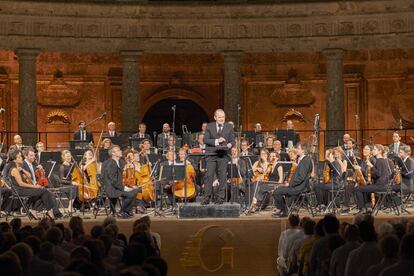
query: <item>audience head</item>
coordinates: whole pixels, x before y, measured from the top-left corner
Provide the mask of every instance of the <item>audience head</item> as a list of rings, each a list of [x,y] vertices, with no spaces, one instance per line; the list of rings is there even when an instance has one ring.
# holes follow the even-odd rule
[[[22,276],[23,274],[23,270],[19,259],[15,253],[11,251],[8,251],[7,253],[0,255],[0,275],[5,275]]]
[[[377,241],[377,234],[373,225],[373,224],[370,223],[366,221],[362,221],[359,225],[360,237],[362,241],[367,242],[373,241]]]
[[[29,245],[28,245],[24,243],[20,242],[11,247],[11,251],[15,253],[19,259],[20,260],[20,264],[22,268],[24,276],[25,275],[30,275],[30,268],[32,261],[33,257],[33,253]]]
[[[315,231],[316,222],[313,220],[308,220],[304,222],[303,226],[303,230],[305,235],[313,235]]]
[[[292,227],[295,227],[299,226],[300,221],[299,216],[295,214],[291,214],[288,218],[289,225]]]
[[[124,250],[124,252],[122,260],[123,262],[126,266],[138,265],[142,265],[145,260],[147,256],[147,252],[145,246],[139,243],[133,242],[132,241]]]
[[[338,233],[339,227],[339,221],[334,215],[330,214],[329,214],[324,217],[323,228],[325,234],[331,234]]]
[[[410,259],[410,260],[414,259],[414,234],[408,234],[404,236],[401,242],[400,247],[399,253],[401,258],[406,259]]]
[[[359,227],[354,224],[349,224],[345,227],[344,234],[344,239],[347,241],[358,241],[359,239]]]
[[[396,236],[391,234],[387,234],[382,237],[379,242],[379,247],[384,257],[389,259],[398,257],[399,244],[399,240]]]

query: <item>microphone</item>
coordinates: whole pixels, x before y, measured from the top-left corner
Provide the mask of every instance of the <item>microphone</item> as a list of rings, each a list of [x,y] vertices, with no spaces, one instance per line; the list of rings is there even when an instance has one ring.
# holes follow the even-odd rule
[[[399,122],[399,127],[401,131],[403,128],[402,120],[400,117]]]
[[[175,111],[176,109],[176,105],[174,105],[171,107],[172,108],[170,109]]]
[[[317,113],[315,114],[314,125],[314,129],[317,129],[319,125],[319,114]]]
[[[99,119],[102,119],[106,116],[107,112],[103,112],[100,116]]]
[[[241,110],[240,104],[237,105],[238,110]]]
[[[4,109],[6,108],[0,108],[0,113],[3,112],[7,111]]]

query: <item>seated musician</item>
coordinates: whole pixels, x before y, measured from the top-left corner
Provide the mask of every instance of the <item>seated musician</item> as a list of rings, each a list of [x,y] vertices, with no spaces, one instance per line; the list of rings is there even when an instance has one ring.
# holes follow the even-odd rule
[[[171,132],[170,131],[170,127],[168,123],[164,123],[162,129],[162,133],[158,134],[157,139],[157,147],[164,150],[167,147],[168,143],[168,138],[171,136],[176,136]]]
[[[392,141],[393,139],[393,143],[389,145],[389,158],[394,161],[396,161],[397,160],[399,156],[399,152],[401,148],[401,147],[405,145],[401,141],[401,137],[399,132],[397,131],[396,130],[393,134]]]
[[[150,140],[146,139],[145,139],[141,142],[140,146],[141,152],[140,150],[140,155],[145,158],[148,159],[147,157],[150,153],[151,155],[151,145]],[[148,160],[141,160],[141,157],[140,160],[141,164],[145,164]],[[141,161],[145,161],[146,162],[141,162]]]
[[[372,175],[372,185],[360,185],[355,188],[355,194],[357,206],[361,213],[366,211],[372,207],[370,203],[370,194],[376,192],[386,191],[386,186],[389,185],[391,172],[389,167],[388,160],[384,156],[385,153],[384,146],[379,144],[375,144],[372,151],[372,155],[376,158],[375,164],[372,164],[370,160],[366,160],[367,167],[371,169]]]
[[[173,193],[172,191],[174,182],[169,180],[161,180],[159,182],[163,190],[167,195],[169,201],[169,205],[173,203]],[[166,156],[165,156],[167,160],[160,163],[161,168],[164,166],[171,166],[176,164],[176,155],[174,151],[173,150],[169,150],[168,152],[167,150]]]
[[[272,147],[273,151],[274,152],[278,153],[280,157],[279,160],[282,161],[290,161],[289,155],[288,155],[284,149],[282,149],[282,145],[280,141],[276,139],[272,141],[274,142],[273,143]]]
[[[97,174],[100,173],[99,167],[97,163],[95,158],[94,153],[91,149],[87,149],[84,153],[80,168],[83,172],[86,183],[83,184],[86,186],[84,194],[86,195],[80,195],[87,200],[93,200],[97,198],[99,192],[99,188],[100,184],[98,182],[97,178]]]
[[[139,127],[138,132],[132,135],[132,138],[137,139],[149,139],[147,140],[151,141],[151,139],[150,135],[146,133],[146,124],[144,123],[140,123],[138,129]]]
[[[46,151],[45,150],[45,147],[43,142],[38,142],[35,147],[36,149],[36,158],[39,163],[41,159],[40,160],[42,152]]]
[[[23,148],[22,139],[20,135],[15,135],[13,138],[13,145],[10,146],[9,151],[10,153],[10,151],[18,149],[18,150],[22,150]]]
[[[121,205],[121,209],[117,215],[120,218],[128,218],[133,217],[132,209],[136,204],[136,196],[138,192],[142,191],[141,188],[134,188],[128,187],[123,184],[122,173],[123,169],[125,165],[125,161],[121,159],[122,155],[122,152],[119,146],[113,144],[108,151],[111,158],[105,161],[102,167],[104,168],[103,171],[102,180],[104,189],[107,195],[111,201],[112,210],[114,211],[114,206],[116,205],[116,201],[119,197],[123,198]]]
[[[410,157],[411,153],[411,147],[408,145],[404,145],[400,147],[399,154],[399,165],[401,172],[401,187],[402,193],[410,193],[414,191],[414,173],[413,175],[414,167],[414,160]]]
[[[171,150],[175,152],[176,153],[177,153],[179,148],[175,146],[176,140],[175,136],[171,136],[173,135],[169,136],[167,141],[167,145],[164,149],[164,152],[171,151]]]
[[[112,144],[112,140],[109,138],[104,138],[101,144],[101,147],[104,149],[108,149],[110,148]]]
[[[207,122],[203,122],[201,126],[201,131],[197,134],[204,134],[207,128]]]
[[[265,181],[266,172],[269,164],[269,152],[264,148],[260,150],[260,153],[259,158],[252,166],[252,171],[253,175],[251,181],[252,185],[250,185],[254,187],[254,192],[255,193],[251,194],[251,198],[252,206],[255,207],[257,206],[257,202],[261,200],[260,196],[261,194],[257,192],[260,190],[260,186],[263,181]]]
[[[230,188],[234,190],[230,193],[233,197],[232,200],[240,203],[239,197],[240,193],[245,193],[245,179],[247,178],[248,170],[247,164],[245,160],[239,158],[239,153],[237,148],[233,147],[231,150],[231,161],[227,164],[231,165],[235,165],[235,170],[228,170],[227,175],[228,173]]]
[[[270,136],[266,138],[265,143],[265,148],[268,152],[272,152],[273,150],[273,137]]]
[[[72,179],[73,167],[77,165],[72,162],[72,156],[70,150],[63,150],[61,156],[62,160],[62,164],[60,166],[59,170],[60,182],[62,186],[58,189],[68,198],[68,208],[69,212],[73,212],[73,203],[75,199],[78,195],[78,187],[79,183],[73,182]]]
[[[256,123],[254,129],[254,139],[255,147],[258,148],[263,148],[264,146],[264,136],[262,132],[262,127],[260,123]]]
[[[103,139],[104,138],[111,137],[119,137],[120,135],[120,133],[116,131],[116,126],[115,122],[109,122],[107,126],[107,131],[102,134]]]
[[[338,189],[343,186],[344,182],[345,175],[347,162],[342,160],[342,152],[341,148],[335,148],[326,150],[325,157],[324,172],[324,176],[323,183],[320,183],[315,186],[315,192],[319,203],[323,205],[327,206],[329,201],[330,196],[330,192],[335,191],[336,193]]]
[[[252,150],[250,149],[249,144],[247,140],[242,140],[240,144],[240,151],[239,155],[242,156],[249,156],[254,154]]]
[[[347,148],[347,144],[348,140],[352,139],[351,138],[350,134],[346,133],[343,135],[343,144],[340,146],[344,149],[342,150],[346,150]]]
[[[14,150],[10,152],[9,157],[11,162],[8,173],[8,176],[14,188],[17,192],[19,196],[26,196],[30,197],[30,201],[40,201],[40,206],[43,206],[47,211],[47,215],[52,219],[54,218],[53,209],[55,207],[56,203],[51,193],[41,186],[37,185],[34,185],[31,181],[29,172],[25,171],[22,167],[23,163],[23,153],[19,150]],[[34,219],[38,220],[37,212],[28,205],[29,211],[29,216]]]
[[[271,152],[269,155],[269,162],[267,168],[265,172],[264,180],[259,185],[256,198],[258,203],[256,204],[259,209],[264,209],[268,206],[270,197],[270,193],[277,187],[282,186],[287,186],[283,182],[283,169],[282,164],[278,163],[279,159],[279,154],[275,152]]]
[[[79,122],[79,129],[74,135],[73,140],[82,141],[93,142],[93,137],[92,133],[88,132],[86,129],[86,124],[83,120]]]
[[[287,217],[288,210],[284,197],[298,196],[301,193],[310,190],[309,180],[313,169],[312,159],[308,155],[308,146],[304,144],[298,143],[296,148],[298,155],[298,164],[294,173],[287,187],[278,187],[273,193],[275,204],[279,211],[271,215],[274,217]]]
[[[36,171],[37,169],[42,170],[44,170],[43,169],[42,165],[36,163],[36,156],[33,148],[26,148],[23,152],[25,159],[21,167],[30,179],[32,184],[37,185]],[[55,218],[59,218],[63,217],[62,213],[59,210],[54,196],[51,192],[51,196],[53,201],[53,211]],[[45,206],[37,205],[36,205],[35,209],[40,210]],[[40,204],[40,201],[35,202]],[[46,192],[50,193],[49,190]]]
[[[203,151],[205,151],[206,147],[206,144],[204,142],[204,133],[199,133],[197,136],[197,140],[196,140],[194,148],[198,148],[202,150]]]

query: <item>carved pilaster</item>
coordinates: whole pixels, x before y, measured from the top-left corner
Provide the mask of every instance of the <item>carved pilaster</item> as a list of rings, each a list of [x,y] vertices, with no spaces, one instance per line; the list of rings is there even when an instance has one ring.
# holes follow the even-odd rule
[[[35,145],[37,141],[37,104],[36,81],[36,59],[41,50],[37,49],[24,49],[23,48],[15,50],[18,57],[19,65],[19,113],[18,130],[22,137],[24,145]]]
[[[236,124],[238,123],[237,120],[238,105],[240,104],[241,97],[240,93],[241,81],[241,75],[240,68],[242,53],[241,51],[223,51],[224,61],[224,109],[226,113],[226,120],[232,121]]]
[[[139,85],[140,81],[139,70],[139,60],[142,54],[142,51],[121,51],[122,61],[123,63],[122,80],[122,128],[123,132],[132,132],[136,131],[139,123],[141,119],[139,110],[140,106],[140,96]]]
[[[343,70],[343,66],[342,62],[345,51],[342,49],[325,49],[321,52],[325,57],[327,61],[327,73],[326,96],[326,122],[327,136],[326,146],[334,146],[338,144],[338,141],[342,141],[343,131],[345,128],[344,89]]]

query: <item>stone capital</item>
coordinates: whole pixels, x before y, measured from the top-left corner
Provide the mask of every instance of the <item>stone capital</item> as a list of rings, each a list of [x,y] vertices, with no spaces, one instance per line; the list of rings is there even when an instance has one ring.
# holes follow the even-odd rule
[[[120,53],[121,56],[123,61],[126,62],[138,62],[140,57],[142,56],[143,52],[144,51],[136,50],[121,50]]]
[[[237,50],[230,50],[226,51],[222,51],[222,54],[224,58],[224,62],[226,63],[230,62],[234,63],[235,62],[240,62],[241,59],[243,54],[243,51]]]
[[[15,52],[19,59],[25,59],[27,60],[32,59],[36,59],[37,55],[41,52],[41,50],[37,48],[19,48],[15,50]]]
[[[322,55],[326,57],[327,60],[338,60],[343,59],[343,55],[344,56],[346,51],[344,49],[338,48],[325,48],[327,49],[323,49],[321,53],[322,53]]]

